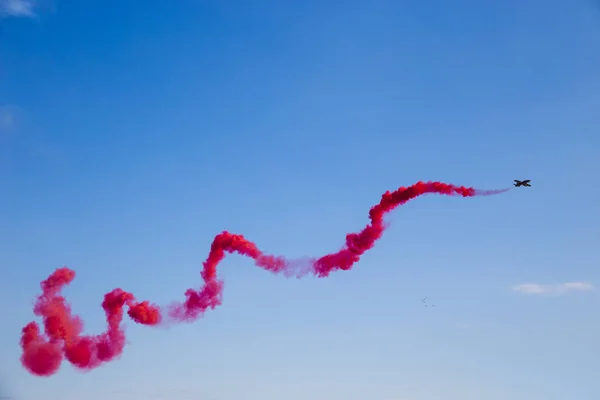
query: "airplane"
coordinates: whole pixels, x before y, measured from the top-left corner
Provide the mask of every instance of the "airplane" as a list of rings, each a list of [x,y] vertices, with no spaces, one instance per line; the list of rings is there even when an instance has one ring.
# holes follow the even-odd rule
[[[426,308],[427,306],[428,308],[429,304],[427,304],[427,297],[426,297],[420,301],[424,302],[423,303]],[[432,304],[431,307],[435,307],[436,306]]]
[[[529,178],[528,180],[518,181],[520,180],[514,180],[515,183],[514,184],[515,187],[525,186],[527,187],[531,187]]]

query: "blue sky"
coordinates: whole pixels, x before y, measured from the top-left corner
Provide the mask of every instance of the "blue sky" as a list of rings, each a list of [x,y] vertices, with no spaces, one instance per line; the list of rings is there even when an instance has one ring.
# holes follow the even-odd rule
[[[18,399],[75,400],[173,398],[183,399],[518,400],[600,399],[598,380],[600,341],[598,243],[600,146],[600,5],[587,1],[283,1],[197,1],[159,2],[50,0],[28,5],[25,0],[0,0],[0,300],[3,304],[0,328],[0,384],[4,393]],[[65,264],[79,273],[65,294],[92,334],[106,329],[100,304],[103,294],[117,286],[160,304],[182,299],[186,288],[200,286],[199,270],[215,234],[225,229],[244,234],[267,252],[294,257],[321,255],[339,249],[347,232],[361,229],[382,192],[423,180],[437,180],[489,189],[507,187],[514,178],[530,178],[534,184],[496,197],[467,199],[432,196],[417,199],[390,215],[391,229],[353,270],[322,279],[289,280],[266,273],[239,256],[227,257],[219,273],[225,280],[224,304],[195,324],[155,330],[126,322],[129,344],[120,359],[89,373],[80,373],[67,364],[52,378],[31,377],[20,365],[19,332],[33,318],[31,307],[41,279]],[[425,295],[436,308],[422,307]]]

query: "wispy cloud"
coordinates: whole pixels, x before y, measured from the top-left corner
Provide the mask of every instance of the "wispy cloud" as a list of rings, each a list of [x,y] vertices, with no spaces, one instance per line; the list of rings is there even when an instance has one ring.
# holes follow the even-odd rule
[[[34,9],[35,7],[35,2],[32,0],[0,0],[0,17],[27,17],[32,18],[36,16]]]
[[[15,123],[15,116],[10,107],[4,106],[0,106],[0,132],[4,132],[8,131],[12,129]]]
[[[590,291],[595,289],[594,285],[586,282],[565,282],[567,283],[553,284],[545,284],[531,283],[519,284],[512,287],[513,291],[529,295],[562,295],[571,292],[579,292]]]
[[[39,127],[29,113],[21,107],[14,105],[4,105],[0,104],[0,147],[8,146],[12,149],[18,149],[25,154],[50,161],[54,161],[61,160],[65,156],[62,149],[52,142],[48,136],[44,134],[44,129]]]
[[[5,134],[14,132],[23,121],[24,111],[20,107],[12,105],[0,105],[0,134]]]

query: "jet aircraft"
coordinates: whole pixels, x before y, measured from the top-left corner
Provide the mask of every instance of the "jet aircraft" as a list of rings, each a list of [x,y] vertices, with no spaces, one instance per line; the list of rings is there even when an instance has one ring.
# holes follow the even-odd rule
[[[520,180],[514,180],[515,183],[514,184],[515,187],[525,186],[526,187],[531,187],[529,178],[528,180],[518,181]]]

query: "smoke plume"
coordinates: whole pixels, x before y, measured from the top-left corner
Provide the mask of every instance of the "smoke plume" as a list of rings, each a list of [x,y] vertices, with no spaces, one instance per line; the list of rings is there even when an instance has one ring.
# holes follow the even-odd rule
[[[156,326],[166,321],[175,322],[193,321],[203,315],[206,310],[213,309],[222,303],[223,282],[218,279],[217,268],[227,253],[236,253],[253,259],[256,266],[271,272],[289,275],[298,274],[298,262],[292,262],[283,257],[266,254],[253,243],[241,235],[223,231],[214,238],[201,272],[203,283],[199,289],[188,289],[185,293],[185,300],[170,307],[165,315],[158,306],[146,301],[138,302],[132,294],[117,288],[106,294],[102,303],[107,323],[107,331],[95,336],[83,335],[83,321],[72,313],[70,307],[60,291],[74,279],[75,272],[65,267],[57,269],[45,280],[41,282],[42,293],[35,303],[34,314],[43,320],[43,333],[37,322],[31,322],[22,329],[21,341],[22,353],[21,362],[28,371],[39,376],[50,376],[57,372],[64,358],[78,369],[90,370],[116,358],[122,353],[125,343],[125,335],[122,325],[125,308],[130,319],[139,324],[150,326]],[[509,190],[480,191],[473,188],[453,185],[440,182],[419,182],[411,186],[399,188],[392,192],[387,191],[382,196],[380,202],[372,207],[369,212],[370,222],[360,232],[346,234],[345,245],[338,251],[304,262],[304,271],[323,278],[338,270],[350,270],[365,252],[372,248],[385,231],[384,216],[396,208],[419,196],[430,193],[452,196],[468,197],[494,195]]]

